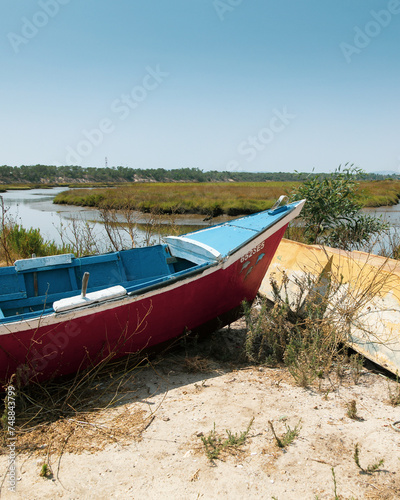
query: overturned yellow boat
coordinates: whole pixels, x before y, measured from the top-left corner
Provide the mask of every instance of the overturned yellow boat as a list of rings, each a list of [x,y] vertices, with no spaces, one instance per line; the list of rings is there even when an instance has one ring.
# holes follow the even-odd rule
[[[400,261],[395,260],[358,251],[349,252],[331,248],[305,244],[283,239],[278,248],[260,288],[260,293],[269,299],[274,300],[271,279],[280,284],[285,280],[285,288],[289,301],[297,302],[299,295],[304,294],[301,283],[311,284],[308,294],[312,301],[318,296],[326,295],[328,302],[328,313],[346,323],[348,328],[347,342],[354,350],[393,373],[400,373]]]

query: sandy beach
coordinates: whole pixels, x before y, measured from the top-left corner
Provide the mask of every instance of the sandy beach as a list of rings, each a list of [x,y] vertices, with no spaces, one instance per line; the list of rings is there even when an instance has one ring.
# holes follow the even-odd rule
[[[349,368],[344,370],[339,379],[335,373],[309,388],[298,387],[286,368],[271,368],[243,363],[238,354],[245,327],[244,321],[240,320],[211,337],[190,346],[186,345],[160,356],[144,367],[136,368],[119,388],[117,399],[110,391],[108,401],[115,400],[108,407],[79,412],[74,416],[43,425],[17,436],[17,471],[16,492],[9,491],[8,450],[3,447],[0,459],[2,474],[1,498],[36,499],[201,499],[400,499],[400,433],[393,424],[400,419],[400,408],[389,404],[389,395],[396,389],[396,382],[369,366],[356,375]],[[213,436],[223,444],[229,435],[246,434],[243,444],[221,447],[219,456],[212,460],[207,457],[203,441]],[[289,430],[298,432],[291,443],[280,449],[272,431],[280,438]],[[348,408],[352,404],[356,411],[355,418],[350,418]],[[47,477],[40,476],[44,464],[48,464]],[[356,444],[359,450],[358,466],[354,458]],[[380,463],[375,472],[368,472],[367,468]]]

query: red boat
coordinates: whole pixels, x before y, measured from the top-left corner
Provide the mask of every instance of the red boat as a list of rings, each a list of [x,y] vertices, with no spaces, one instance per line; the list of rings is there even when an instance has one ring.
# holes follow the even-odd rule
[[[16,261],[14,266],[0,268],[0,383],[6,384],[13,375],[22,383],[47,379],[76,372],[110,357],[119,357],[174,339],[187,331],[224,326],[239,316],[243,300],[251,302],[255,297],[268,267],[289,222],[299,214],[305,201],[301,201],[237,219],[181,236],[165,238],[165,244],[75,259],[73,254],[34,258]]]

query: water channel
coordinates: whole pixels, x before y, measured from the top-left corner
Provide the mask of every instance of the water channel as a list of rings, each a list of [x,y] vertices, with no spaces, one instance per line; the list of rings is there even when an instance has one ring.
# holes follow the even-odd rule
[[[8,217],[27,228],[39,228],[42,235],[46,240],[54,240],[58,245],[74,237],[71,233],[71,225],[73,221],[83,225],[88,221],[101,250],[106,251],[111,249],[109,240],[106,235],[98,210],[89,208],[53,204],[53,199],[59,192],[64,191],[66,187],[58,187],[48,189],[12,190],[1,194]],[[373,215],[380,216],[390,224],[392,233],[400,230],[400,203],[394,206],[363,209],[367,213]],[[175,223],[183,226],[189,231],[196,227],[205,226],[210,223],[205,222],[201,216],[186,216],[175,219]],[[146,232],[142,225],[149,221],[149,217],[137,212],[135,221],[139,224],[136,230],[136,246],[143,246],[146,236]],[[131,239],[124,234],[124,241],[129,248]],[[223,218],[213,219],[212,223],[222,222]],[[152,236],[160,238],[159,233]]]

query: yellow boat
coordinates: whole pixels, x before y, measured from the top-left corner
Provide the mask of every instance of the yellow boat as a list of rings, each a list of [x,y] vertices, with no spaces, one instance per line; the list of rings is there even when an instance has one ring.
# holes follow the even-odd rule
[[[354,350],[395,374],[400,372],[400,261],[386,258],[358,251],[349,252],[332,248],[305,244],[283,239],[278,248],[260,288],[260,293],[270,299],[274,300],[271,282],[272,277],[279,285],[285,278],[289,300],[295,302],[299,295],[299,283],[307,281],[313,283],[313,294],[329,294],[328,303],[328,313],[347,322],[349,329],[348,343]]]

